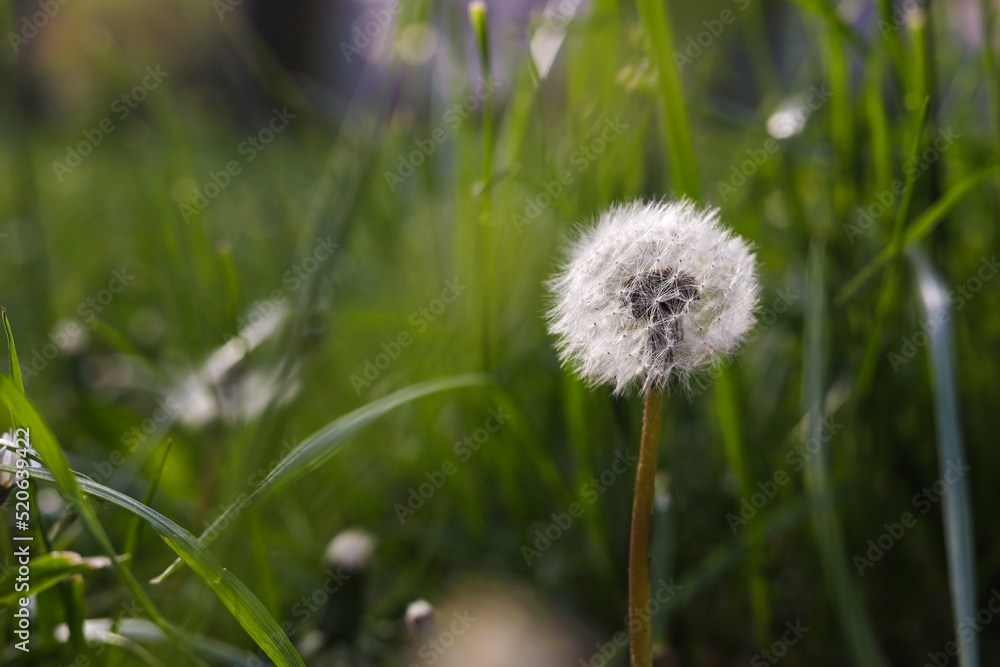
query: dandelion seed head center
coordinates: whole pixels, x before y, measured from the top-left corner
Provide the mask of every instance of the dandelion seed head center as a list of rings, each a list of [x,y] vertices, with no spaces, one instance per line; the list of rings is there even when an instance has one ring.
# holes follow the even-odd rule
[[[675,320],[691,306],[699,297],[701,290],[696,279],[688,274],[670,269],[660,269],[632,276],[624,284],[621,293],[621,303],[636,320],[647,324],[653,329],[664,327]]]

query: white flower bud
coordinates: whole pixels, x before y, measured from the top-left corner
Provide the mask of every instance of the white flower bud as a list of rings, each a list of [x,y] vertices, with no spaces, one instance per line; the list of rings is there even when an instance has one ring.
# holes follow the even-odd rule
[[[328,565],[341,567],[348,572],[358,573],[366,570],[371,557],[375,542],[371,534],[362,529],[349,529],[337,534],[327,547],[325,558]]]
[[[428,627],[433,623],[435,612],[433,606],[427,601],[423,599],[419,599],[409,604],[405,613],[405,623],[411,634],[415,634]]]

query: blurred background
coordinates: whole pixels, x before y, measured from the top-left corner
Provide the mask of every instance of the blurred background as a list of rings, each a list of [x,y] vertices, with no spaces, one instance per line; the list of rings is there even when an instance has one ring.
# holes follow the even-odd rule
[[[210,542],[211,552],[260,602],[309,665],[626,665],[626,562],[640,402],[587,387],[559,365],[544,325],[545,285],[574,229],[615,201],[687,195],[711,206],[757,249],[762,285],[759,323],[740,356],[666,404],[653,544],[654,635],[662,665],[989,665],[1000,655],[1000,518],[995,513],[1000,456],[991,414],[998,402],[997,178],[1000,120],[995,3],[988,0],[619,2],[611,0],[492,1],[481,7],[456,0],[346,2],[34,0],[3,3],[0,102],[0,302],[9,317],[26,392],[75,470],[148,506]],[[111,542],[181,641],[170,641],[103,554],[100,542],[52,485],[39,482],[36,507],[51,550],[78,553],[51,567],[52,586],[32,598],[32,653],[14,649],[13,543],[4,535],[0,663],[14,665],[266,664],[267,657],[198,573],[186,567],[150,584],[176,557],[156,532],[98,494],[87,496]],[[252,497],[283,458],[305,443],[319,445],[294,465],[294,481]]]

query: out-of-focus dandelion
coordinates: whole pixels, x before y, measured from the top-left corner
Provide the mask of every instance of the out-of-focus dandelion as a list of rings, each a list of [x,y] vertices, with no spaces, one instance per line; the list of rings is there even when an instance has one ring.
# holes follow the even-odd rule
[[[433,664],[437,667],[574,667],[590,657],[584,644],[573,633],[570,626],[558,614],[529,592],[505,582],[479,582],[466,585],[447,597],[434,613],[434,622],[413,638],[413,657],[408,664],[428,665]]]
[[[341,532],[329,543],[325,555],[325,561],[328,568],[324,582],[315,594],[326,599],[326,606],[320,624],[327,645],[354,644],[360,630],[364,609],[367,574],[375,545],[375,538],[363,529],[353,528]]]
[[[548,313],[550,330],[558,339],[557,346],[563,363],[574,368],[590,385],[611,384],[618,395],[638,387],[646,398],[631,531],[629,581],[629,603],[632,663],[636,667],[648,667],[651,663],[649,608],[649,538],[657,451],[661,424],[662,392],[673,387],[689,388],[696,375],[717,365],[738,347],[753,324],[759,291],[755,259],[746,243],[719,224],[718,210],[698,208],[688,200],[673,202],[637,202],[615,206],[603,213],[594,227],[583,230],[572,246],[565,267],[549,282],[554,301]]]
[[[433,607],[427,600],[419,599],[409,604],[406,610],[404,618],[406,626],[409,632],[414,635],[418,635],[432,626],[435,618],[435,611]]]

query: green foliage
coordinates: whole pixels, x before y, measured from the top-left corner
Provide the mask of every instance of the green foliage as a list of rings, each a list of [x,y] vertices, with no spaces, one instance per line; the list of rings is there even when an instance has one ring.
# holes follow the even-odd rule
[[[669,479],[669,511],[658,511],[657,571],[682,586],[656,617],[657,636],[682,664],[744,664],[797,619],[811,628],[782,664],[921,664],[956,638],[957,616],[982,608],[1000,581],[993,411],[1000,397],[994,365],[1000,322],[996,272],[1000,97],[992,4],[976,26],[945,1],[914,15],[885,0],[858,19],[826,0],[588,3],[547,30],[559,50],[550,68],[531,58],[541,16],[518,18],[492,2],[488,13],[461,3],[402,2],[385,36],[346,58],[334,40],[328,65],[364,82],[328,92],[285,72],[237,7],[220,18],[211,3],[115,8],[64,5],[23,51],[2,55],[0,179],[0,298],[11,361],[0,391],[15,424],[29,426],[43,470],[35,472],[39,502],[37,568],[37,652],[12,664],[167,664],[266,659],[300,665],[296,647],[321,621],[293,610],[324,581],[324,548],[343,529],[362,526],[377,537],[350,664],[408,664],[403,610],[416,597],[439,603],[467,576],[520,581],[565,613],[590,647],[623,629],[631,479],[625,476],[589,504],[590,482],[639,441],[639,404],[588,388],[560,369],[542,320],[547,280],[572,229],[614,201],[685,193],[722,210],[724,222],[753,242],[761,267],[760,323],[742,353],[695,395],[667,398],[661,464]],[[585,514],[529,565],[522,554],[541,528],[576,501]],[[943,280],[949,329],[935,334],[917,283],[930,272]],[[924,493],[943,477],[938,454],[969,459],[971,472],[942,499]],[[1000,659],[1000,623],[994,621],[965,646],[985,665]],[[111,106],[158,66],[170,74],[132,106]],[[69,156],[107,117],[114,127],[68,172]],[[870,547],[906,511],[915,521],[888,551]],[[928,263],[911,275],[902,256],[920,250]],[[272,122],[281,128],[260,150],[250,141]],[[5,608],[0,661],[14,655]],[[21,21],[5,3],[1,19],[16,33]],[[107,567],[80,570],[61,551]],[[0,535],[2,562],[13,563],[8,535]],[[80,646],[83,634],[107,650]]]

